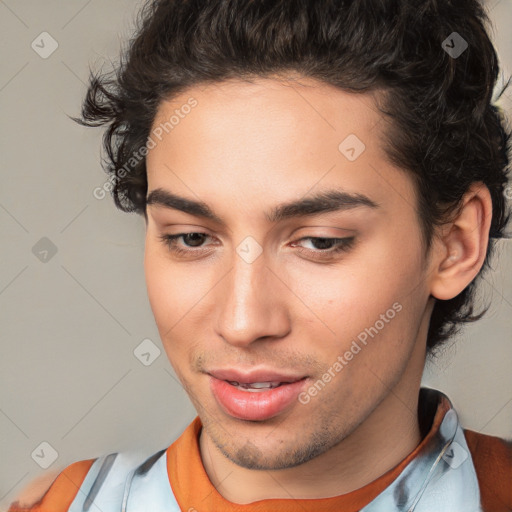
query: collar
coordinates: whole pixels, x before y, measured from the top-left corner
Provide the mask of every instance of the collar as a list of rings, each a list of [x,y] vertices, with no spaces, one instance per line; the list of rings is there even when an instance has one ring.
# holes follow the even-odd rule
[[[437,390],[421,387],[420,394],[420,407],[419,414],[421,424],[421,414],[437,403],[437,408],[430,431],[419,446],[420,450],[395,480],[369,504],[363,508],[360,512],[380,512],[384,510],[392,512],[450,512],[455,511],[482,512],[478,481],[471,455],[457,414],[451,402],[446,395]]]

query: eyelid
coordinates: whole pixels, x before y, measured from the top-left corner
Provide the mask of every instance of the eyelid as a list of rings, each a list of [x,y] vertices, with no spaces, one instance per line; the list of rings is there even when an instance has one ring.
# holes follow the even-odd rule
[[[305,238],[322,239],[347,239],[355,236],[357,232],[353,229],[319,226],[306,226],[293,231],[288,238],[292,239],[296,242]],[[168,236],[178,237],[179,235],[198,234],[204,235],[212,239],[219,237],[211,234],[208,229],[201,227],[197,227],[193,225],[183,225],[186,226],[183,230],[178,231],[175,233],[166,233],[162,236]],[[315,227],[323,229],[332,229],[342,231],[344,234],[327,234],[323,233],[319,234],[311,234],[310,229]],[[296,232],[305,229],[307,234],[301,236]],[[176,225],[171,225],[167,226],[163,226],[162,231],[169,227],[173,227]]]
[[[330,261],[338,259],[342,254],[350,251],[356,242],[356,236],[342,237],[312,236],[305,236],[294,240],[292,246],[297,248],[296,252],[303,253],[320,262],[328,263]],[[190,231],[188,232],[181,232],[173,234],[163,234],[158,237],[167,247],[168,251],[178,257],[192,257],[196,256],[200,257],[209,251],[207,247],[200,246],[184,247],[177,244],[177,241],[188,235],[194,234],[206,236],[208,238],[217,238],[201,231]],[[334,245],[327,249],[310,249],[297,245],[304,240],[327,240]]]

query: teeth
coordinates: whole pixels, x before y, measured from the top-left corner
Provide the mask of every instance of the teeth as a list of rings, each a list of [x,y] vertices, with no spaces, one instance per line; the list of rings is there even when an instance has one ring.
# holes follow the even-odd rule
[[[282,383],[278,381],[268,382],[242,383],[242,384],[236,381],[227,381],[232,385],[236,386],[240,389],[251,391],[251,390],[270,389],[277,387]]]
[[[257,389],[270,388],[276,387],[281,383],[279,382],[259,382],[255,383],[251,383],[241,386],[255,388]]]

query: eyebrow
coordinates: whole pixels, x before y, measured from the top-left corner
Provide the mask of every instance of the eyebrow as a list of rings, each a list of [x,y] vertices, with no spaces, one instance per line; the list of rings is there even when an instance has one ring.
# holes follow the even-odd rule
[[[380,205],[364,195],[358,193],[354,194],[335,189],[320,192],[317,194],[277,205],[270,212],[265,214],[267,221],[274,223],[296,217],[312,216],[317,214],[361,208],[379,209]],[[205,218],[224,226],[225,223],[206,203],[179,196],[161,188],[157,188],[149,193],[146,200],[146,205],[155,205],[178,210],[194,216]]]

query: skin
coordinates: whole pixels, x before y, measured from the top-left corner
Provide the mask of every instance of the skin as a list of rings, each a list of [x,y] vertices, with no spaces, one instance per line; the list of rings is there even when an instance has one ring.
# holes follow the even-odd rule
[[[244,504],[267,498],[320,498],[344,494],[368,484],[402,461],[421,441],[417,416],[418,396],[424,364],[427,329],[435,298],[448,299],[457,295],[477,276],[485,258],[491,214],[491,199],[486,187],[478,183],[467,193],[460,215],[439,229],[428,258],[423,245],[413,184],[410,176],[387,161],[381,138],[388,123],[377,110],[374,95],[351,94],[313,80],[287,81],[270,78],[249,83],[235,80],[191,89],[160,105],[153,127],[165,121],[192,96],[198,103],[147,155],[148,193],[158,188],[207,203],[226,225],[155,204],[147,206],[144,265],[149,299],[167,356],[203,422],[199,443],[205,471],[222,496],[235,503]],[[210,391],[207,371],[213,368],[269,368],[307,376],[314,384],[350,346],[357,335],[376,323],[396,302],[403,307],[307,405],[297,402],[274,418],[263,421],[244,421],[225,414]],[[379,205],[379,209],[361,208],[289,219],[272,225],[264,215],[278,204],[331,188],[364,194]],[[340,238],[355,236],[352,248],[328,258],[323,247],[304,237]],[[173,253],[159,236],[186,232],[208,234],[200,240],[177,239],[176,246],[192,251],[186,257]],[[349,134],[355,134],[367,147],[352,163],[337,148]],[[257,241],[263,253],[250,264],[237,254],[237,248],[248,235]]]

